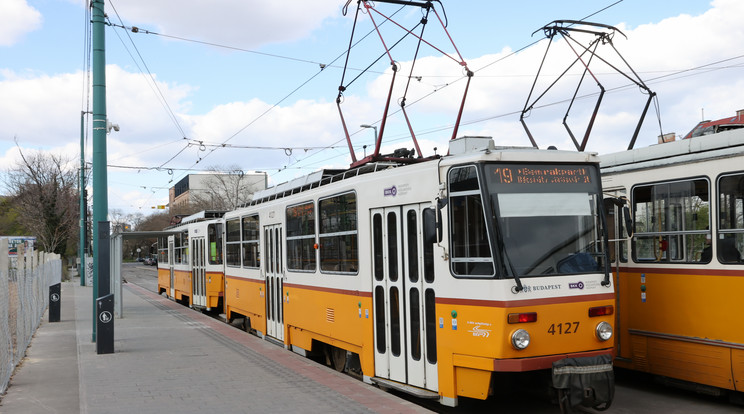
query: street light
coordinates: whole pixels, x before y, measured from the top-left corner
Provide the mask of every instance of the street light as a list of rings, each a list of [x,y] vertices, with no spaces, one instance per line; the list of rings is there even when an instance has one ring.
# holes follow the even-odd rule
[[[360,125],[361,128],[372,128],[374,133],[374,139],[375,147],[377,144],[377,126],[365,124]],[[364,155],[366,159],[366,144],[364,147],[365,150]]]

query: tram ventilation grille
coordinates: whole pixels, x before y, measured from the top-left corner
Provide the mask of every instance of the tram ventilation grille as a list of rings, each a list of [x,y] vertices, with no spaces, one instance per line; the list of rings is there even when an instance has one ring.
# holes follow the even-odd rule
[[[335,309],[329,308],[327,308],[326,311],[326,317],[328,322],[333,323],[335,322]]]

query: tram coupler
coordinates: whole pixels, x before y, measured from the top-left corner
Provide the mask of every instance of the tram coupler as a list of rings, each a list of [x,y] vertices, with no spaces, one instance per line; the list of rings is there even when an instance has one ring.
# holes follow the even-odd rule
[[[559,391],[559,404],[563,407],[571,408],[579,406],[601,410],[608,409],[614,397],[615,381],[611,355],[598,355],[600,356],[573,358],[567,358],[553,362],[552,375],[553,387]]]

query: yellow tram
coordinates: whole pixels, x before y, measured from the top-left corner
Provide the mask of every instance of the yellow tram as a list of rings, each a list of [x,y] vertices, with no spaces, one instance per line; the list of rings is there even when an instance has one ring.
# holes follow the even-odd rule
[[[625,238],[627,225],[617,207],[608,204],[609,215],[619,218],[611,229],[613,268],[618,293],[616,366],[652,373],[675,383],[708,393],[720,394],[721,390],[742,391],[744,387],[744,331],[738,318],[742,307],[741,294],[744,289],[744,152],[744,128],[602,156],[601,166],[603,185],[606,192],[629,199],[635,231],[631,239]]]
[[[180,223],[164,230],[169,234],[158,238],[158,293],[164,293],[170,298],[193,308],[207,310],[222,310],[224,290],[223,241],[224,232],[221,218],[224,212],[209,212],[205,211],[183,218]]]
[[[249,206],[224,214],[224,311],[228,321],[244,320],[246,328],[301,355],[326,357],[339,370],[359,375],[364,381],[438,400],[445,405],[456,405],[459,397],[486,399],[497,390],[518,383],[531,388],[544,388],[551,376],[564,405],[609,406],[614,390],[612,367],[615,292],[606,257],[607,239],[602,210],[602,195],[597,155],[553,150],[494,148],[491,138],[468,137],[451,140],[449,155],[414,164],[379,162],[341,171],[322,171],[258,192]]]

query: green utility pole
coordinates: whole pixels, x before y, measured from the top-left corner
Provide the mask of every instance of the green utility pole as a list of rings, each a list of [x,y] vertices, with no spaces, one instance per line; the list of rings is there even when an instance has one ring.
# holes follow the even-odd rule
[[[93,199],[92,203],[93,211],[93,258],[94,262],[93,269],[93,322],[92,341],[96,342],[96,300],[99,296],[98,276],[103,263],[99,263],[99,222],[107,221],[108,209],[107,168],[107,152],[106,147],[107,127],[105,66],[105,23],[104,0],[91,0],[92,14],[93,86],[93,152],[92,161],[93,183]]]
[[[84,122],[86,112],[81,110],[81,125],[80,148],[80,179],[79,183],[80,201],[80,221],[79,244],[79,252],[80,264],[78,268],[80,277],[80,286],[85,286],[86,270],[85,253],[86,231],[86,217],[87,201],[85,195],[85,161]]]

